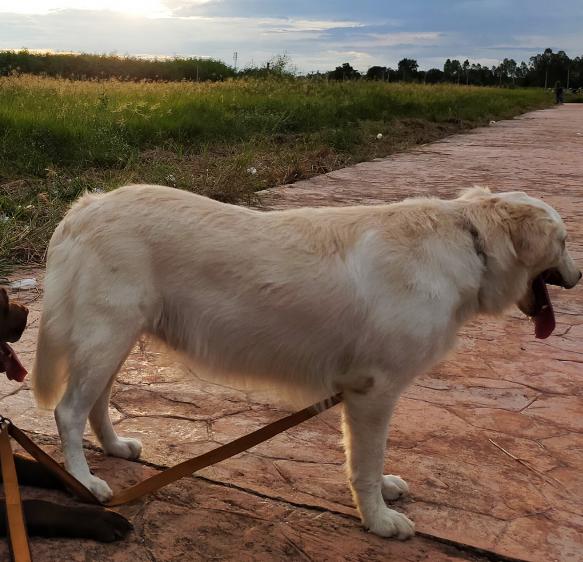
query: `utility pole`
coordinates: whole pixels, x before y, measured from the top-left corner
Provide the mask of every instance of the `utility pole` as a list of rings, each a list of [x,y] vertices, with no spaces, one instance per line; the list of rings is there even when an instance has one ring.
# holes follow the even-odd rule
[[[237,70],[238,54],[239,53],[235,51],[233,54],[233,59],[235,73]]]

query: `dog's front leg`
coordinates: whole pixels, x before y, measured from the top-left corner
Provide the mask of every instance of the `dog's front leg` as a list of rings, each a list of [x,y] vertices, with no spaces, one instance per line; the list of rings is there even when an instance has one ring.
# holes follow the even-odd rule
[[[376,394],[371,391],[366,393],[344,392],[343,426],[350,484],[355,502],[360,513],[363,524],[372,532],[384,537],[409,538],[414,534],[414,524],[404,515],[386,507],[384,500],[395,499],[408,491],[406,483],[397,476],[383,476],[384,458],[389,421],[398,395]]]

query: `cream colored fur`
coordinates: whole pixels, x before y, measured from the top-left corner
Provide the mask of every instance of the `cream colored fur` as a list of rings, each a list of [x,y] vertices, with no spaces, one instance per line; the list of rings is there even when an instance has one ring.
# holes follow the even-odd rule
[[[176,189],[145,185],[124,187],[103,196],[86,195],[75,204],[55,232],[49,247],[44,302],[33,383],[39,405],[54,406],[67,468],[104,501],[112,494],[106,483],[89,473],[82,449],[82,433],[88,417],[106,453],[133,459],[141,454],[139,441],[117,437],[108,415],[109,390],[118,371],[140,334],[151,334],[189,357],[199,370],[253,384],[265,384],[318,397],[344,392],[344,424],[350,483],[365,526],[380,535],[405,538],[413,534],[413,523],[384,503],[408,491],[400,477],[382,476],[388,423],[397,398],[414,377],[430,368],[449,351],[462,324],[480,313],[497,314],[520,301],[527,307],[532,277],[551,267],[559,268],[564,278],[575,284],[580,274],[561,244],[566,232],[558,214],[545,204],[520,193],[494,195],[478,187],[453,200],[413,199],[390,205],[261,212],[217,202]]]

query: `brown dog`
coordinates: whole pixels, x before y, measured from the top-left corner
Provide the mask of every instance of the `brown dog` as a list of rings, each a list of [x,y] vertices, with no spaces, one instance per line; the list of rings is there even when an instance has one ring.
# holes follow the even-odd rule
[[[5,290],[0,287],[0,372],[6,372],[7,376],[10,380],[15,380],[22,382],[27,374],[26,370],[21,363],[13,349],[9,346],[7,342],[15,342],[19,340],[26,326],[28,314],[27,308],[21,305],[9,302],[8,296]]]
[[[22,505],[29,534],[36,536],[90,538],[104,542],[110,542],[124,537],[132,528],[131,524],[121,515],[100,507],[68,507],[41,500],[25,500]],[[22,381],[27,373],[14,351],[6,342],[16,342],[21,336],[26,326],[28,314],[27,308],[19,304],[11,303],[5,290],[0,288],[0,373],[5,371],[9,379]],[[15,465],[20,484],[47,488],[64,489],[63,484],[40,464],[19,455],[14,455]],[[0,536],[6,536],[7,528],[5,502],[0,499]]]

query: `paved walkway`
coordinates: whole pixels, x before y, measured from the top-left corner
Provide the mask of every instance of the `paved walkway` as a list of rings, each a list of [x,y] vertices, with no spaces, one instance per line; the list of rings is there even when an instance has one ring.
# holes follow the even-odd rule
[[[489,551],[488,561],[504,556],[533,561],[583,562],[583,289],[570,292],[553,291],[558,324],[557,333],[546,341],[535,341],[532,325],[516,311],[499,320],[483,320],[465,329],[456,353],[412,387],[401,401],[392,426],[387,471],[401,475],[409,481],[413,496],[397,505],[412,518],[423,535],[405,543],[383,540],[362,531],[356,521],[344,475],[338,408],[244,454],[206,470],[147,499],[119,510],[133,519],[136,530],[126,542],[105,546],[86,541],[32,541],[37,560],[364,560],[422,561],[487,560],[470,548],[449,546],[443,542],[453,541]],[[583,105],[568,105],[533,113],[374,162],[362,164],[262,194],[263,203],[270,208],[318,205],[374,204],[419,195],[453,196],[459,189],[478,183],[499,190],[520,189],[544,198],[561,212],[570,230],[570,248],[583,264]],[[119,431],[143,439],[145,464],[104,458],[95,451],[93,436],[87,433],[91,465],[116,488],[240,435],[284,414],[260,399],[197,379],[164,354],[143,344],[132,353],[115,388],[113,403]],[[34,434],[54,452],[56,428],[50,413],[35,410],[29,386],[0,381],[0,412]],[[31,365],[40,305],[36,291],[19,294],[32,308],[30,329],[19,348],[26,363]],[[7,554],[0,545],[0,558]]]

